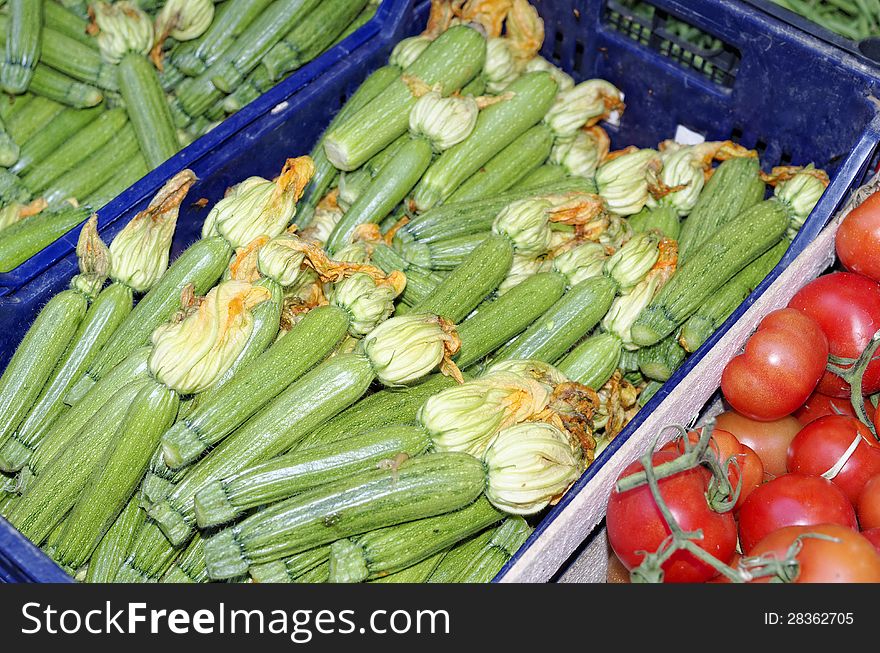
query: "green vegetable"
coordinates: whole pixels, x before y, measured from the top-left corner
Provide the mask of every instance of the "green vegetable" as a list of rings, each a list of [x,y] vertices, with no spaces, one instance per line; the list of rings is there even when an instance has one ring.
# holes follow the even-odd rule
[[[95,106],[101,103],[104,97],[99,89],[91,85],[80,82],[43,64],[36,64],[30,83],[30,90],[36,94],[64,105],[76,108],[86,108]]]
[[[571,379],[596,390],[603,386],[611,377],[620,363],[622,352],[622,343],[619,337],[611,333],[604,332],[593,335],[586,339],[556,363],[557,369]]]
[[[6,35],[5,57],[0,67],[0,84],[5,92],[12,94],[21,94],[27,90],[32,78],[37,63],[40,57],[43,16],[43,2],[35,0],[8,0],[7,5],[9,13],[9,20],[4,31]]]
[[[330,582],[358,582],[387,575],[416,564],[433,555],[502,520],[505,515],[482,496],[468,506],[444,514],[371,531],[353,541],[345,540],[337,541],[331,546],[330,561]]]
[[[231,578],[245,572],[250,566],[272,561],[342,538],[391,525],[441,514],[467,506],[481,494],[485,484],[485,474],[480,461],[466,454],[449,453],[424,456],[405,461],[398,468],[373,470],[316,489],[272,506],[213,536],[206,541],[205,555],[209,573],[214,579]]]
[[[20,221],[4,229],[0,238],[0,272],[9,272],[59,238],[84,222],[89,216],[89,209],[68,207],[60,208],[56,211],[45,210],[38,214]]]
[[[401,255],[412,264],[426,270],[452,270],[458,266],[481,244],[489,237],[488,231],[475,234],[467,235],[426,243],[419,241],[410,241],[403,243],[400,249]]]
[[[486,583],[491,581],[524,543],[533,530],[522,517],[509,517],[498,527],[489,529],[478,535],[453,547],[426,581],[433,583]]]
[[[32,100],[27,103],[23,110],[14,110],[8,118],[8,130],[11,137],[18,143],[23,143],[49,125],[62,111],[65,107],[50,99],[36,95]]]
[[[115,581],[116,575],[126,556],[133,546],[135,537],[144,523],[147,514],[139,505],[137,499],[133,498],[128,503],[104,536],[89,561],[86,581],[90,583],[109,583]]]
[[[201,536],[196,536],[181,555],[176,559],[170,569],[162,576],[161,583],[200,583],[209,581],[204,556],[204,541]]]
[[[261,583],[289,583],[296,582],[302,575],[328,563],[330,548],[327,544],[294,555],[284,559],[250,567],[249,573],[254,582]]]
[[[647,232],[651,230],[657,230],[664,236],[676,240],[679,238],[681,227],[677,210],[672,206],[659,206],[654,208],[645,208],[641,211],[628,219],[629,224],[636,233]]]
[[[679,260],[682,265],[699,251],[701,245],[717,232],[719,228],[732,221],[747,209],[759,203],[764,198],[765,186],[759,175],[760,171],[758,158],[733,158],[721,163],[711,177],[700,194],[696,204],[682,225],[679,239]]]
[[[49,124],[45,126],[22,144],[18,160],[10,167],[10,171],[19,175],[24,175],[34,166],[38,166],[66,143],[68,139],[77,134],[98,118],[102,112],[102,108],[79,109],[67,108],[53,118]]]
[[[711,235],[678,270],[636,319],[632,326],[632,337],[635,343],[642,346],[654,344],[669,335],[733,276],[779,241],[786,230],[789,217],[787,209],[777,201],[768,200],[746,210]]]
[[[518,184],[520,188],[526,189],[538,187],[549,184],[557,183],[561,182],[567,178],[568,174],[562,166],[554,164],[544,164],[533,170],[520,180]]]
[[[411,457],[421,454],[429,447],[430,439],[423,429],[413,426],[389,426],[321,446],[299,450],[245,470],[235,475],[210,483],[196,494],[194,507],[197,523],[201,529],[234,520],[250,508],[267,505],[321,485],[346,478],[352,474],[380,467],[384,464],[394,464],[398,456]]]
[[[443,559],[448,550],[444,550],[420,562],[394,573],[379,577],[367,582],[376,583],[424,583],[436,569]]]
[[[685,360],[686,353],[673,333],[654,345],[640,348],[638,352],[638,366],[640,370],[647,378],[660,381],[666,381]]]
[[[85,19],[66,9],[56,2],[48,1],[43,6],[45,27],[65,35],[91,47],[97,49],[96,41],[87,32],[88,24]]]

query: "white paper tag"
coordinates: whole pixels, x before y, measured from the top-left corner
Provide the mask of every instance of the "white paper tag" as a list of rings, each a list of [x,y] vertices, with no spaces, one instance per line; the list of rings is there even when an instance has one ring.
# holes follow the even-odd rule
[[[674,138],[675,142],[685,145],[694,145],[705,142],[705,137],[681,124],[677,125]]]

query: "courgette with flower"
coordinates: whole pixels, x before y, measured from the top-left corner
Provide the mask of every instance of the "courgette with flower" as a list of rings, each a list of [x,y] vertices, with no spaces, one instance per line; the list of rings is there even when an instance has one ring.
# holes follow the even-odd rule
[[[734,219],[714,232],[693,254],[651,302],[642,311],[632,326],[632,338],[637,345],[646,346],[660,341],[681,326],[688,317],[737,273],[774,245],[790,230],[795,230],[810,212],[824,190],[826,177],[822,176],[821,171],[802,169],[794,172],[786,171],[785,177],[776,187],[774,197],[743,211]]]
[[[324,138],[324,147],[329,160],[340,170],[355,170],[407,131],[409,124],[409,114],[418,97],[413,92],[419,88],[430,89],[439,84],[441,96],[446,96],[458,90],[477,75],[485,60],[485,41],[478,31],[468,26],[460,25],[449,29],[428,45],[415,61],[405,68],[401,75],[366,105],[333,128]]]
[[[570,436],[551,424],[534,422],[510,427],[497,435],[481,460],[464,453],[436,453],[407,460],[392,469],[368,471],[315,489],[269,507],[229,528],[220,531],[206,540],[205,555],[209,574],[216,579],[233,577],[245,572],[252,565],[261,564],[347,537],[389,526],[444,514],[470,506],[485,491],[490,502],[503,511],[533,513],[547,505],[555,496],[564,492],[580,473],[583,459],[579,446],[572,443]]]
[[[106,249],[97,237],[96,220],[92,219],[82,231],[77,245],[80,273],[71,280],[70,288],[55,295],[42,308],[13,355],[0,380],[0,441],[6,442],[24,418],[50,376],[55,366],[74,337],[79,325],[85,316],[88,305],[98,293],[107,277],[109,264]]]
[[[141,386],[112,439],[100,465],[92,470],[82,492],[64,519],[64,526],[53,551],[56,559],[75,568],[87,561],[105,533],[133,494],[145,471],[162,434],[175,419],[181,396],[203,392],[219,379],[241,352],[253,328],[252,308],[270,297],[267,290],[243,281],[227,281],[212,289],[194,312],[181,322],[160,326],[153,335],[153,348],[149,364],[152,378]],[[52,485],[54,474],[48,469],[39,478],[33,489],[24,495],[18,509],[29,501],[37,501],[41,488]],[[110,406],[101,412],[114,409]]]
[[[108,63],[117,65],[117,85],[137,137],[137,141],[147,163],[153,169],[177,153],[180,147],[168,105],[154,66],[146,56],[153,46],[155,38],[153,23],[145,13],[132,3],[123,0],[113,4],[98,2],[93,5],[95,23],[100,31],[97,37],[102,56]]]
[[[6,38],[4,61],[0,65],[0,84],[5,92],[12,94],[21,94],[28,89],[37,63],[40,57],[43,19],[43,2],[32,0],[8,0],[9,19],[4,31]]]
[[[466,139],[473,129],[478,117],[479,110],[473,98],[442,97],[438,92],[431,91],[421,96],[415,103],[409,117],[410,138],[398,147],[393,157],[383,165],[368,186],[348,209],[328,239],[326,246],[330,254],[349,243],[357,226],[366,223],[379,223],[403,200],[419,181],[432,160],[434,152],[443,152]]]
[[[132,350],[147,343],[153,330],[172,316],[178,308],[182,291],[191,284],[195,295],[207,292],[223,274],[234,248],[245,246],[261,235],[273,237],[282,233],[294,216],[298,199],[312,172],[312,165],[307,157],[289,160],[275,182],[254,176],[239,184],[212,208],[203,225],[202,238],[184,251],[172,264],[156,285],[141,299],[77,384],[73,386],[65,401],[72,405]]]
[[[647,173],[649,166],[659,166],[659,153],[652,149],[638,149],[634,147],[612,153],[607,156],[596,172],[595,178],[599,194],[606,200],[609,210],[621,216],[628,216],[638,213],[647,203],[650,196],[648,185]]]
[[[376,379],[387,385],[403,385],[415,382],[439,366],[451,374],[458,373],[448,358],[458,347],[458,339],[452,326],[436,316],[421,314],[390,318],[372,330],[359,344],[355,352],[338,354],[313,369],[283,391],[243,426],[195,465],[165,500],[151,506],[149,513],[173,544],[180,545],[190,538],[194,525],[193,497],[208,483],[269,459],[292,448],[311,431],[358,400]],[[166,450],[169,458],[173,459],[174,450]]]
[[[136,215],[112,241],[109,250],[111,285],[101,291],[91,304],[75,335],[30,411],[10,439],[0,446],[0,470],[17,471],[26,463],[32,452],[63,409],[63,398],[132,309],[134,294],[147,292],[167,269],[170,248],[180,205],[196,178],[191,171],[185,170],[174,177],[161,189],[145,210]]]

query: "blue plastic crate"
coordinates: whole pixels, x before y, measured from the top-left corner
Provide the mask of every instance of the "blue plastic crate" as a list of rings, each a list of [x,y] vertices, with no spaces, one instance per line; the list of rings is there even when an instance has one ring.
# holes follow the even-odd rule
[[[210,160],[218,153],[224,160],[228,157],[226,143],[238,134],[251,128],[256,121],[265,124],[264,116],[275,107],[291,101],[298,92],[333,69],[341,61],[349,59],[353,53],[365,47],[371,50],[385,46],[402,28],[400,22],[407,14],[413,0],[385,0],[371,20],[338,44],[288,77],[238,112],[230,116],[220,125],[194,142],[122,193],[99,211],[101,234],[108,225],[134,213],[133,209],[146,203],[164,181],[181,169],[189,167],[206,179],[213,175],[216,165]],[[0,273],[0,297],[13,293],[44,275],[55,276],[58,266],[73,250],[79,231],[78,227],[8,273]],[[258,169],[267,174],[278,169],[274,167],[277,157],[267,156]],[[328,105],[331,110],[340,103],[337,99]],[[287,111],[280,111],[274,115],[287,115]]]
[[[759,150],[765,167],[787,162],[812,163],[831,171],[833,181],[771,279],[821,230],[828,218],[860,182],[880,139],[880,125],[869,97],[880,85],[870,65],[828,44],[804,34],[748,5],[706,0],[650,0],[660,10],[651,25],[632,27],[611,0],[533,0],[546,22],[545,56],[580,79],[599,77],[609,79],[626,93],[628,106],[619,126],[609,129],[614,145],[656,146],[659,140],[672,137],[680,124],[713,140],[733,137],[742,144]],[[189,165],[200,178],[189,197],[217,200],[228,186],[251,174],[275,174],[286,157],[307,153],[336,110],[369,72],[383,64],[397,39],[419,32],[427,21],[428,4],[413,5],[412,0],[385,1],[381,36],[362,44],[289,97],[266,95],[219,128],[209,143],[197,143],[124,194],[108,206],[102,219],[102,234],[109,239],[137,211],[143,208],[165,178]],[[75,270],[74,235],[69,236],[64,251],[0,300],[0,365],[2,369],[42,302],[65,287]],[[669,381],[585,473],[568,495],[544,517],[527,543],[499,575],[500,580],[519,563],[523,551],[538,542],[547,527],[652,409],[673,392],[677,383],[742,312],[742,308]],[[42,554],[0,519],[0,578],[36,581],[56,581],[68,578]],[[716,52],[695,52],[669,39],[658,25],[670,14],[714,35],[725,44]],[[187,205],[182,211],[172,253],[176,254],[196,238],[207,210]],[[750,304],[770,283],[766,280],[745,303]],[[564,560],[548,560],[548,577]]]

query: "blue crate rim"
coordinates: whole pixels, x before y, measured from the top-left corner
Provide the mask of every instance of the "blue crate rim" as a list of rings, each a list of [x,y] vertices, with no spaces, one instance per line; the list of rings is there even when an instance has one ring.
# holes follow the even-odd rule
[[[332,70],[349,55],[367,45],[397,23],[411,0],[384,0],[371,19],[333,47],[280,82],[207,133],[152,170],[98,210],[99,233],[116,222],[135,206],[150,199],[165,181],[181,170],[191,165],[260,119],[262,115],[285,102]],[[0,273],[0,297],[13,292],[61,262],[77,246],[78,226],[48,245],[42,250],[7,273]]]

